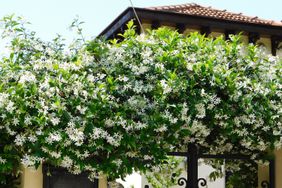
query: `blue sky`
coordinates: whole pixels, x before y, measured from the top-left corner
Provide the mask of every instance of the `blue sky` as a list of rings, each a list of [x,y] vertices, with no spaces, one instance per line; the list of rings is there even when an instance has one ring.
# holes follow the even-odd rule
[[[58,33],[64,35],[69,41],[72,37],[71,32],[67,29],[77,14],[80,18],[80,20],[84,21],[84,34],[88,40],[89,39],[96,36],[115,18],[125,9],[130,5],[130,0],[43,0],[0,0],[0,17],[13,13],[17,15],[22,16],[32,23],[32,25],[28,27],[32,30],[36,31],[39,36],[45,40],[51,40]],[[242,12],[247,15],[254,16],[258,16],[262,18],[271,19],[279,21],[282,20],[282,0],[204,0],[192,0],[194,1],[186,0],[132,0],[136,7],[144,7],[177,4],[190,3],[194,2],[206,6],[211,6],[220,9],[226,9],[233,12]]]

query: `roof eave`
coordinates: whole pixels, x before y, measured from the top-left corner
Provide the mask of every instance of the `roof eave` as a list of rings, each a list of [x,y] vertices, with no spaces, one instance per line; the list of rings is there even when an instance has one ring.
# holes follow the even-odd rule
[[[149,20],[161,22],[174,22],[180,24],[190,25],[194,24],[211,27],[211,28],[228,29],[241,31],[252,32],[256,32],[260,34],[274,35],[277,36],[282,37],[282,26],[269,25],[265,24],[248,23],[237,21],[225,20],[206,16],[190,15],[185,14],[181,13],[173,12],[158,10],[154,10],[143,8],[134,8],[140,20]],[[123,25],[127,23],[131,19],[135,18],[133,10],[130,6],[124,11],[106,28],[101,32],[99,36],[105,36],[103,37],[108,38],[112,35]]]
[[[104,37],[107,39],[108,38],[117,31],[120,27],[121,26],[125,24],[130,20],[133,19],[134,15],[131,7],[126,8],[121,14],[108,25],[98,36],[101,37],[103,36]]]

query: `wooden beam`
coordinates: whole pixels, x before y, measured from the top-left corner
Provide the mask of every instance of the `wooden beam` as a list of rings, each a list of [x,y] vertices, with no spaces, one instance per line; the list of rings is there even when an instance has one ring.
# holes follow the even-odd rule
[[[207,37],[211,32],[211,31],[210,27],[206,26],[202,26],[200,29],[200,32],[201,34],[206,36]]]
[[[230,35],[235,35],[236,33],[236,31],[234,30],[226,29],[225,32],[225,40],[230,40]]]
[[[275,35],[282,36],[282,27],[280,26],[276,26],[259,24],[255,24],[236,21],[224,20],[213,18],[206,17],[202,16],[192,15],[178,14],[180,13],[162,11],[158,11],[142,8],[135,8],[138,14],[140,19],[151,20],[153,20],[161,22],[169,22],[167,21],[178,23],[182,23],[186,25],[197,25],[208,26],[212,28],[228,30],[242,31],[249,32],[257,32],[260,34]]]
[[[159,21],[155,20],[153,20],[151,26],[152,29],[157,29],[161,26]]]
[[[119,29],[124,26],[127,22],[134,18],[134,14],[132,10],[131,12],[131,8],[128,8],[120,14],[114,21],[99,34],[99,36],[102,36],[106,38],[107,39],[114,38]]]
[[[249,43],[256,44],[256,43],[260,38],[260,37],[259,33],[253,32],[249,32],[248,39],[249,37]]]
[[[249,33],[250,32],[259,33],[259,35],[269,35],[282,37],[282,27],[280,26],[268,25],[248,23],[236,21],[224,20],[194,15],[188,15],[171,12],[163,11],[159,11],[151,10],[143,8],[135,8],[136,11],[141,21],[144,20],[153,20],[160,23],[165,22],[171,22],[184,24],[186,26],[192,25],[199,26],[203,26],[223,30],[230,30],[241,31]],[[114,33],[118,30],[119,27],[135,17],[132,8],[128,8],[109,25],[104,31],[99,34],[99,36],[103,36],[108,39]]]
[[[184,33],[186,28],[185,24],[179,23],[177,25],[176,23],[176,28],[178,32],[178,33],[182,33],[183,34]]]

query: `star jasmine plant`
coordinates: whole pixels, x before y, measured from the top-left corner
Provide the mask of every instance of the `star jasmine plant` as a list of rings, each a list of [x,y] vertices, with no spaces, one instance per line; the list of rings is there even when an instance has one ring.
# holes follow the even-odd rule
[[[11,169],[11,161],[16,159],[28,167],[37,167],[43,163],[64,167],[75,174],[87,171],[90,178],[96,177],[100,174],[105,174],[110,178],[123,177],[134,170],[141,171],[153,169],[167,159],[166,153],[177,149],[186,150],[189,143],[195,143],[204,153],[215,154],[240,154],[251,155],[254,160],[260,156],[280,148],[282,144],[282,102],[282,81],[281,72],[282,62],[276,57],[266,54],[258,46],[243,44],[238,36],[232,35],[229,42],[221,38],[207,38],[195,32],[187,36],[163,27],[138,36],[135,32],[133,22],[129,22],[128,29],[121,36],[122,40],[105,41],[99,38],[88,42],[80,39],[67,48],[59,36],[50,42],[45,42],[36,37],[35,33],[27,30],[21,20],[6,16],[3,20],[4,31],[2,36],[10,41],[9,54],[0,58],[0,135],[8,139],[0,141],[0,173]]]

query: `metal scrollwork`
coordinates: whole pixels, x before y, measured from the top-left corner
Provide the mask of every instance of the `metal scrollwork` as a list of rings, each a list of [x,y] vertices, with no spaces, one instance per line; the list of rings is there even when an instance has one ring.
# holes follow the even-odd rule
[[[178,179],[178,184],[179,186],[183,186],[186,185],[187,187],[187,183],[188,183],[186,179],[182,177]]]
[[[263,188],[269,188],[270,186],[269,187],[269,182],[267,181],[262,181],[261,186]]]
[[[202,188],[203,187],[207,185],[207,183],[206,179],[202,178],[199,178],[198,181],[198,186],[199,184]]]

